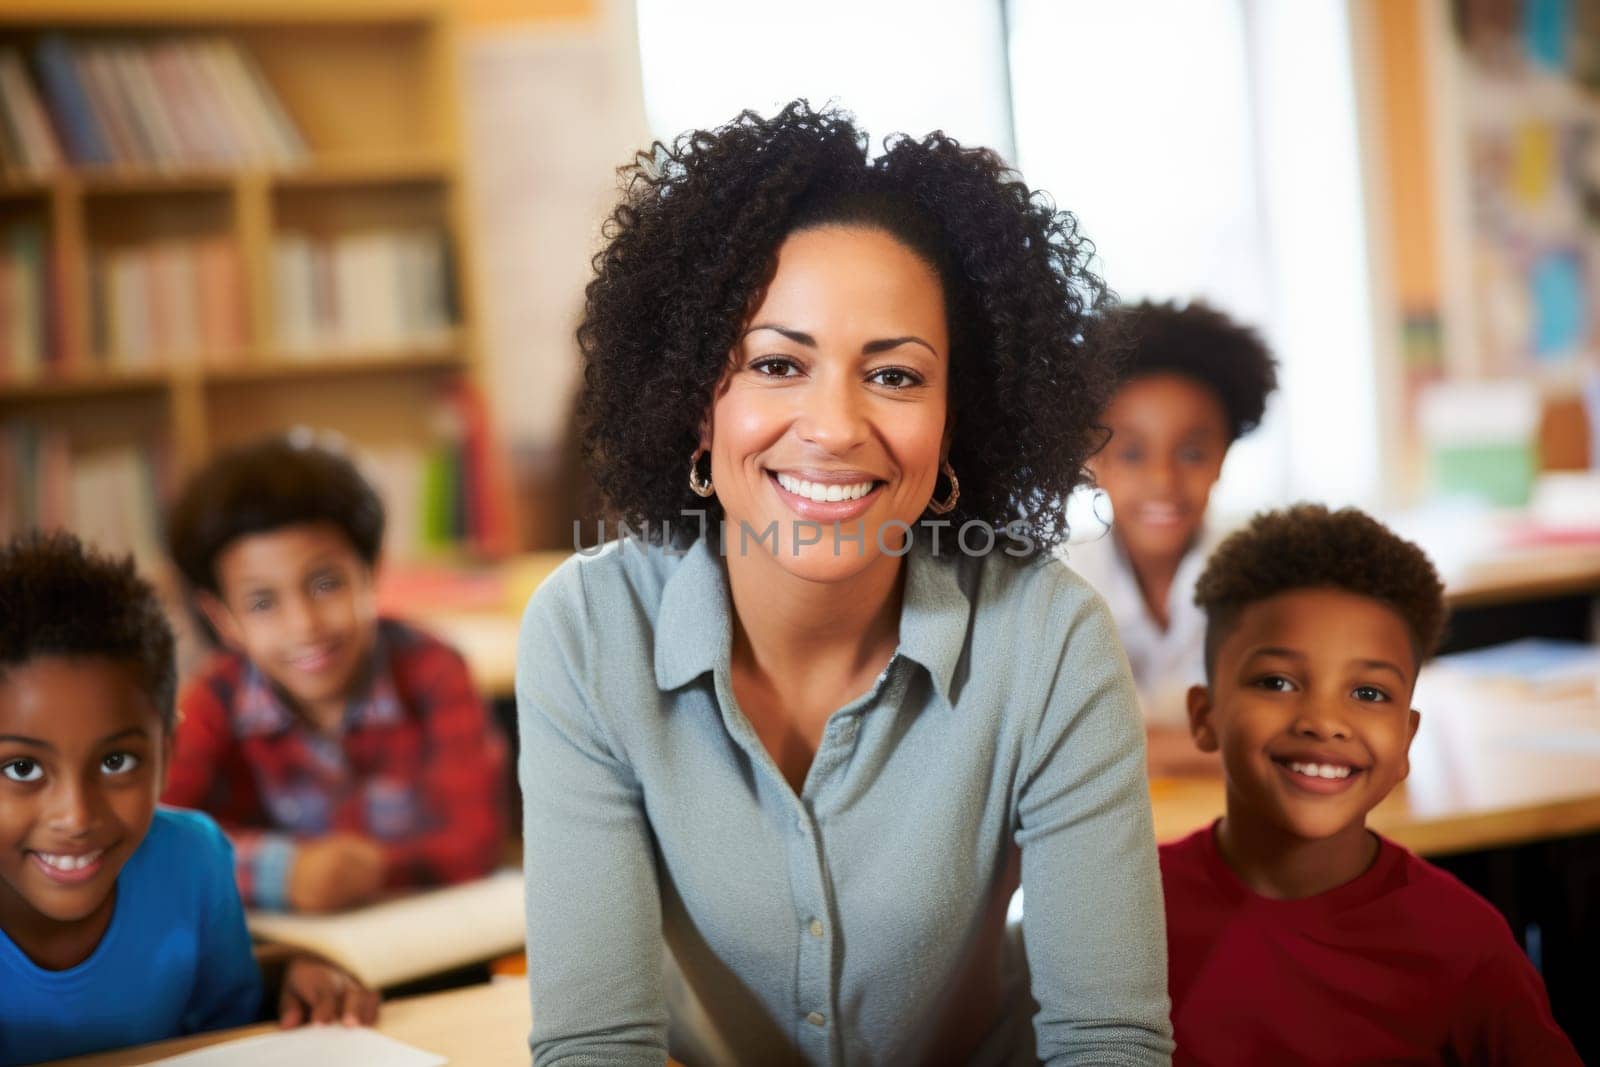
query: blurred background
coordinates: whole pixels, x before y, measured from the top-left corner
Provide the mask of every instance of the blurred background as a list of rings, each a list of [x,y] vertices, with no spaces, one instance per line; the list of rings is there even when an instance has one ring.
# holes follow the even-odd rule
[[[577,368],[572,332],[618,166],[646,142],[802,96],[850,108],[875,135],[937,128],[996,149],[1080,220],[1110,284],[1124,299],[1201,297],[1262,330],[1281,360],[1283,385],[1261,430],[1232,451],[1216,501],[1228,513],[1301,497],[1378,507],[1424,538],[1444,563],[1481,553],[1485,524],[1460,522],[1463,508],[1570,541],[1600,528],[1589,425],[1600,395],[1594,340],[1596,216],[1600,211],[1600,5],[1590,0],[957,0],[817,0],[805,5],[723,0],[220,0],[203,6],[153,0],[5,0],[0,22],[0,534],[35,523],[68,525],[160,568],[160,508],[184,475],[222,447],[290,427],[346,440],[381,487],[391,512],[390,564],[468,561],[571,545],[578,490],[570,419]]]

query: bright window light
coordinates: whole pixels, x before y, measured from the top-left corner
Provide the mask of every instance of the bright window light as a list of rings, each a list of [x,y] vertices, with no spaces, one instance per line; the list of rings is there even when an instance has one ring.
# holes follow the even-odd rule
[[[746,108],[769,115],[790,100],[804,96],[816,107],[831,101],[854,113],[877,145],[885,134],[903,132],[918,136],[939,128],[967,144],[991,147],[1012,159],[1010,121],[1006,97],[1002,13],[998,0],[948,0],[932,6],[924,0],[812,0],[803,4],[765,0],[637,0],[637,19],[646,110],[653,135],[667,141],[684,131],[721,125]]]

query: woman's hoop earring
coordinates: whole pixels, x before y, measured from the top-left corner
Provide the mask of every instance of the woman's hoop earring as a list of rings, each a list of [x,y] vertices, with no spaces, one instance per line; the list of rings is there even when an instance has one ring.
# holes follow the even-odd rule
[[[934,513],[940,515],[947,514],[955,509],[960,495],[959,483],[955,473],[949,462],[945,461],[940,468],[950,483],[950,493],[945,501],[930,501],[928,508]]]
[[[700,480],[698,466],[699,460],[705,453],[705,449],[697,449],[691,457],[691,462],[689,474],[689,486],[696,495],[702,498],[710,498],[715,492],[709,471],[703,480]]]

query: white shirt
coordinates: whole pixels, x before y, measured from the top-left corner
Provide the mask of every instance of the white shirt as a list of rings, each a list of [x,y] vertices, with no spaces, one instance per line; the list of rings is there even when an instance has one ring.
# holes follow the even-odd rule
[[[1097,538],[1069,545],[1060,552],[1064,559],[1099,592],[1109,606],[1134,677],[1146,723],[1153,726],[1180,727],[1187,725],[1186,696],[1189,686],[1205,682],[1204,661],[1205,615],[1193,600],[1195,586],[1217,538],[1204,529],[1180,563],[1168,593],[1166,609],[1168,624],[1164,630],[1149,613],[1128,556],[1109,530]]]

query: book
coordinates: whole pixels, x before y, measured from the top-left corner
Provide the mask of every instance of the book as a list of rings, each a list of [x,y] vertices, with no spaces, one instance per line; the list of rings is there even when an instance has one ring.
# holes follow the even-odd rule
[[[66,144],[68,154],[74,163],[92,165],[109,163],[111,158],[101,126],[82,83],[65,39],[58,34],[47,34],[36,47],[33,55],[51,112]]]
[[[5,301],[8,315],[0,321],[0,331],[5,334],[6,363],[9,376],[14,379],[31,379],[38,375],[45,363],[46,275],[47,263],[43,225],[30,221],[23,221],[12,224],[0,233],[0,255],[8,264],[6,275],[8,295]]]
[[[138,162],[141,157],[139,145],[124,113],[122,102],[99,50],[73,46],[70,51],[73,68],[84,88],[99,127],[105,133],[108,150],[108,163],[127,166]]]
[[[0,132],[0,146],[7,157],[15,154],[7,143],[13,139],[25,146],[24,159],[49,158],[50,142],[34,147],[41,136],[51,136],[51,118],[67,144],[66,156],[79,165],[113,165],[164,169],[251,163],[287,165],[307,157],[306,141],[257,63],[236,40],[211,34],[83,39],[48,33],[34,49],[34,60],[45,88],[46,103],[33,111],[23,108],[16,138]],[[0,85],[6,86],[0,122],[18,112],[4,51],[0,51]]]
[[[20,160],[25,170],[34,173],[46,172],[60,165],[61,155],[54,132],[30,80],[20,51],[14,48],[0,49],[0,111],[5,114],[0,117],[20,153]]]
[[[505,869],[477,881],[421,892],[333,915],[310,915],[257,911],[246,914],[250,932],[256,938],[306,949],[342,966],[373,988],[384,988],[500,956],[521,949],[525,940],[524,882],[521,870]]]
[[[103,250],[94,259],[91,294],[98,349],[109,363],[130,366],[164,365],[203,358],[227,362],[246,345],[248,331],[243,272],[234,240],[219,234],[190,239],[153,241]]]
[[[431,228],[365,229],[329,237],[293,231],[280,234],[274,246],[275,328],[279,342],[291,351],[340,347],[354,350],[391,349],[414,344],[438,344],[447,340],[454,320],[450,313],[448,263],[442,234]]]
[[[15,419],[0,424],[0,468],[6,475],[0,482],[0,539],[34,528],[69,529],[108,552],[133,555],[143,573],[154,574],[165,566],[160,529],[159,491],[163,451],[154,442],[91,446],[75,441],[64,431],[45,428],[29,419]]]

